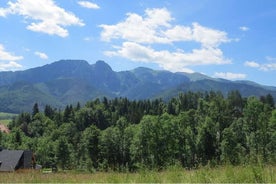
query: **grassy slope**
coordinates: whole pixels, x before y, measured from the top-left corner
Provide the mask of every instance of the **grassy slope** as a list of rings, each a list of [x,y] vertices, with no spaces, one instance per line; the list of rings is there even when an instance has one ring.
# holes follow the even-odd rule
[[[7,126],[10,122],[12,120],[8,119],[6,120],[0,120],[0,124],[6,125]]]
[[[0,183],[18,183],[16,182],[24,183],[28,182],[35,183],[47,183],[51,182],[66,183],[113,183],[211,183],[238,183],[255,183],[253,182],[262,183],[276,183],[276,166],[267,166],[263,167],[257,166],[235,166],[237,167],[229,166],[219,166],[221,167],[213,168],[205,167],[197,170],[193,170],[189,171],[177,168],[172,168],[166,171],[160,172],[148,171],[144,171],[137,173],[116,173],[112,172],[106,173],[97,172],[92,174],[88,173],[64,172],[44,174],[38,171],[29,171],[10,173],[0,173]]]
[[[12,119],[13,117],[17,116],[17,114],[9,113],[0,112],[0,124],[8,125],[8,124]]]
[[[18,114],[10,113],[0,112],[0,119],[11,119]]]

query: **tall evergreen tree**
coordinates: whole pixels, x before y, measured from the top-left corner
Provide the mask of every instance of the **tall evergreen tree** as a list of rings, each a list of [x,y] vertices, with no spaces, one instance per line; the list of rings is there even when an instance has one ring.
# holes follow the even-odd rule
[[[35,103],[33,107],[32,113],[32,117],[34,117],[38,112],[39,114],[39,110],[38,103]]]

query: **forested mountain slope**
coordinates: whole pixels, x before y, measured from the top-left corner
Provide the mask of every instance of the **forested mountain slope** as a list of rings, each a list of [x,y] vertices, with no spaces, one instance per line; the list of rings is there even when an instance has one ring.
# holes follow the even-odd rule
[[[130,99],[149,99],[160,98],[169,99],[177,95],[181,92],[190,91],[220,91],[225,95],[230,91],[235,90],[239,90],[243,96],[264,96],[270,93],[276,99],[276,88],[259,85],[248,81],[231,81],[220,79],[216,79],[200,74],[173,73],[168,71],[157,71],[142,67],[129,71],[116,72],[108,65],[103,61],[99,61],[91,65],[87,61],[79,60],[61,60],[41,67],[29,69],[24,71],[8,72],[0,72],[0,111],[9,112],[14,112],[31,111],[30,107],[36,102],[41,106],[48,104],[57,108],[61,108],[70,103],[75,104],[79,102],[83,103],[87,101],[105,96],[110,98],[119,97],[126,97]]]

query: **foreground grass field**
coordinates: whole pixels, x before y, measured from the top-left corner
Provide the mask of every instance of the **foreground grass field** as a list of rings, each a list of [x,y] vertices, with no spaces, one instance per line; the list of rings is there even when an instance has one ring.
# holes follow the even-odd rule
[[[231,166],[215,167],[217,168],[204,167],[200,169],[196,170],[187,170],[176,168],[172,168],[166,171],[161,172],[147,171],[143,171],[135,173],[116,173],[112,172],[104,173],[101,172],[93,173],[61,172],[55,173],[44,173],[37,171],[29,171],[9,173],[0,173],[0,183],[72,183],[226,183],[224,182],[231,183],[276,183],[276,166],[267,166],[263,167],[257,166],[236,166],[238,167]]]

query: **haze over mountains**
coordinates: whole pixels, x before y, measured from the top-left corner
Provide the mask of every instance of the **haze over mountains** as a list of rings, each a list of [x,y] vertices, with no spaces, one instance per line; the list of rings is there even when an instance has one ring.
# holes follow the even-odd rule
[[[244,97],[253,95],[258,96],[270,94],[276,99],[276,87],[263,86],[249,81],[232,81],[212,78],[198,73],[191,74],[183,73],[174,73],[167,71],[157,71],[142,67],[129,71],[116,72],[108,65],[103,61],[99,61],[91,65],[87,61],[81,60],[61,60],[51,64],[23,71],[9,72],[0,72],[0,111],[5,112],[15,112],[30,111],[34,103],[38,103],[42,106],[48,104],[55,107],[60,108],[72,103],[74,104],[78,102],[85,103],[86,101],[105,96],[109,98],[120,97],[126,97],[130,99],[147,99],[162,98],[167,99],[177,95],[181,92],[192,91],[220,91],[225,95],[230,91],[235,90],[239,90]]]

